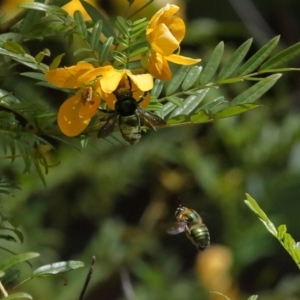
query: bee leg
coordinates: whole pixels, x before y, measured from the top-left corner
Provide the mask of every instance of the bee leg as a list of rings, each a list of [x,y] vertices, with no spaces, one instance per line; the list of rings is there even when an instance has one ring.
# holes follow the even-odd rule
[[[147,91],[145,92],[144,92],[142,96],[137,102],[137,103],[141,103],[145,98],[147,95],[148,91]]]
[[[106,113],[112,113],[112,111],[109,111],[105,109],[99,108],[97,109],[100,111]]]
[[[186,233],[187,231],[189,235],[191,235],[191,231],[188,225],[187,227],[186,225],[185,229]]]

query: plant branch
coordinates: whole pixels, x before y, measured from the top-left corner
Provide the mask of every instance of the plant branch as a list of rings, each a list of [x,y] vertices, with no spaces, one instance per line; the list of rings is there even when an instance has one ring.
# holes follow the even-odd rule
[[[4,297],[8,297],[8,294],[5,289],[0,280],[0,289]]]

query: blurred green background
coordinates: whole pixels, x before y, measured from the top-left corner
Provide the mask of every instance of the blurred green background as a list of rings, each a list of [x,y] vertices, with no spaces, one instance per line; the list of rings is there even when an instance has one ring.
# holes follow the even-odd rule
[[[90,144],[83,150],[53,141],[60,164],[52,168],[46,177],[47,187],[43,186],[36,173],[21,175],[24,166],[23,161],[17,159],[12,163],[1,160],[1,177],[19,182],[22,190],[14,192],[15,197],[1,195],[1,211],[19,220],[25,237],[24,244],[1,242],[1,246],[19,253],[29,251],[42,253],[40,257],[32,261],[33,268],[61,260],[83,260],[88,267],[93,255],[97,257],[93,275],[85,300],[105,299],[151,300],[159,299],[223,299],[209,290],[223,293],[232,299],[243,299],[252,294],[259,294],[259,299],[300,299],[299,271],[291,258],[244,204],[245,191],[253,196],[275,224],[287,224],[288,230],[296,240],[300,240],[299,221],[300,203],[300,154],[299,73],[288,73],[259,101],[264,107],[237,117],[233,117],[210,124],[170,128],[145,134],[138,145],[126,146],[118,134],[105,140],[91,139]],[[206,1],[191,0],[174,3],[180,6],[187,25],[187,34],[182,44],[182,55],[201,58],[205,64],[213,49],[222,39],[225,43],[224,62],[241,43],[250,37],[254,38],[253,53],[276,35],[281,35],[282,48],[300,41],[300,4],[298,0],[280,1],[224,0]],[[174,212],[179,204],[195,209],[202,215],[211,235],[211,247],[199,254],[184,234],[172,237],[165,232],[168,224],[175,221]],[[67,286],[62,278],[46,278],[34,280],[19,288],[29,293],[36,299],[78,299],[88,268],[83,268],[67,274]],[[24,99],[41,99],[56,108],[67,98],[65,94],[35,86],[34,81],[20,76],[14,72],[1,81],[1,87]],[[28,42],[28,48],[35,53],[46,47],[51,50],[52,56],[67,51],[63,64],[70,65],[76,60],[61,40],[49,40]],[[246,87],[247,83],[240,83],[209,92],[205,101],[223,94],[228,101]],[[126,1],[103,1],[95,2],[114,19]],[[17,6],[17,1],[1,1],[1,13]],[[148,17],[167,3],[157,0],[148,11]],[[31,274],[31,268],[21,264],[20,280]],[[7,253],[0,251],[0,258],[9,257]],[[24,67],[17,67],[16,72],[24,71]],[[292,66],[299,67],[299,59]]]

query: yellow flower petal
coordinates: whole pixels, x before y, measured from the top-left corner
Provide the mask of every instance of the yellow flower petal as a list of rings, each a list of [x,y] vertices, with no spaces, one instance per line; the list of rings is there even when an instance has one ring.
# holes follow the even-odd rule
[[[173,15],[179,10],[178,6],[168,4],[160,10],[153,16],[148,25],[146,29],[146,36],[148,41],[153,49],[161,55],[166,56],[173,54],[175,50],[179,48],[179,45],[183,38],[185,34],[185,26],[184,21],[180,18]]]
[[[115,104],[117,100],[116,96],[112,93],[102,93],[101,96],[105,101],[109,108],[113,110],[115,109]]]
[[[119,84],[125,73],[125,70],[115,70],[115,69],[106,73],[100,78],[100,82],[102,90],[106,93],[111,93],[116,90]]]
[[[143,74],[133,75],[131,72],[127,71],[126,72],[127,75],[137,87],[140,91],[148,91],[152,89],[153,87],[153,78],[151,74]],[[133,87],[132,90],[134,91]]]
[[[72,97],[66,100],[61,106],[59,110],[58,117],[58,119],[57,119],[59,127],[64,134],[71,137],[80,134],[88,125],[90,121],[90,118],[84,119],[86,118],[81,118],[79,115],[79,110],[82,105],[81,99],[81,95],[80,94]]]
[[[88,83],[92,81],[96,78],[102,76],[106,73],[115,69],[110,65],[107,66],[101,67],[100,67],[93,69],[85,73],[78,78],[78,82],[79,81],[83,83]]]
[[[170,80],[172,78],[172,74],[167,61],[164,56],[152,50],[147,53],[145,57],[143,57],[142,62],[143,67],[148,70],[150,74],[154,76],[155,78],[160,79],[166,81]]]
[[[151,34],[148,38],[148,40],[150,43],[153,50],[159,53],[164,56],[173,54],[174,51],[179,48],[179,44],[178,42],[169,29],[165,24],[159,24]]]
[[[201,59],[194,59],[187,57],[174,54],[173,54],[169,56],[165,56],[165,59],[169,61],[177,64],[186,65],[191,65],[197,63],[201,61]]]
[[[100,98],[95,96],[93,96],[92,100],[80,106],[79,111],[78,109],[79,117],[80,117],[84,119],[89,119],[93,117],[98,111],[98,109],[100,105]]]
[[[150,101],[150,94],[148,91],[147,94],[146,93],[145,97],[142,102],[139,103],[140,106],[144,108],[145,108],[149,105]],[[137,91],[133,92],[133,98],[137,101],[138,101],[144,96],[145,92],[141,92],[140,90],[135,90]]]
[[[81,85],[78,81],[78,77],[79,77],[86,72],[92,69],[94,69],[93,65],[90,64],[85,62],[78,62],[76,66],[74,66],[63,68],[54,69],[46,71],[45,76],[47,81],[58,87],[67,88],[77,88]]]
[[[155,28],[158,24],[159,23],[164,23],[176,13],[179,9],[179,7],[175,5],[173,5],[167,4],[166,6],[162,8],[153,16],[149,22],[147,29]]]
[[[173,17],[173,18],[165,22],[165,24],[176,39],[179,44],[183,39],[185,35],[186,29],[184,21],[181,18],[177,17]]]

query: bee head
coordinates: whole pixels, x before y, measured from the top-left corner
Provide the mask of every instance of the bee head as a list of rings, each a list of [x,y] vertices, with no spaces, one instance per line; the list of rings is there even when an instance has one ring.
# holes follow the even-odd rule
[[[181,203],[176,210],[175,214],[175,218],[176,217],[181,213],[186,210],[187,210],[187,208],[182,206]]]
[[[126,99],[131,98],[132,98],[132,91],[126,88],[121,88],[117,89],[114,93],[118,101],[128,100]]]

